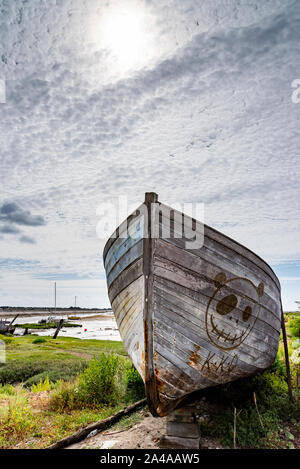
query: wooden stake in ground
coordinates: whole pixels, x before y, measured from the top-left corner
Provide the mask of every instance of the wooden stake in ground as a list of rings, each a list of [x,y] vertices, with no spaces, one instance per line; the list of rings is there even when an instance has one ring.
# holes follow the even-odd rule
[[[56,339],[60,330],[61,329],[63,325],[64,319],[61,319],[59,322],[59,323],[53,336],[53,339]]]
[[[8,333],[9,333],[12,326],[15,320],[18,318],[19,314],[17,314],[12,320],[8,327],[7,332]]]
[[[281,305],[281,326],[282,330],[284,347],[287,377],[287,381],[289,397],[291,402],[293,402],[294,401],[292,391],[291,379],[290,368],[287,339],[283,311]]]
[[[235,407],[234,409],[234,432],[233,439],[234,449],[236,449],[236,421],[239,414],[241,413],[242,409],[237,413],[237,411]]]
[[[234,408],[234,432],[233,439],[234,449],[236,449],[236,408]]]
[[[255,391],[254,393],[253,391],[253,396],[256,409],[259,419],[261,425],[264,430],[264,427],[261,416],[260,415],[257,404],[256,395]]]

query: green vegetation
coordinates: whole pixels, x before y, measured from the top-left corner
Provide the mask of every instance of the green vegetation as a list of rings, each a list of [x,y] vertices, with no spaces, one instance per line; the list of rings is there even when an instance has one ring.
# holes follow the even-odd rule
[[[87,404],[115,404],[117,401],[120,394],[119,385],[119,374],[121,373],[122,365],[120,358],[116,354],[106,355],[102,353],[99,358],[94,358],[90,363],[87,369],[79,376],[78,394],[82,396],[82,400]]]
[[[141,409],[131,414],[120,419],[117,423],[112,426],[110,431],[113,433],[115,431],[122,431],[126,430],[130,428],[134,425],[138,423],[144,418],[145,414],[145,409]]]
[[[300,419],[300,393],[295,392],[296,403],[289,402],[287,387],[281,368],[274,364],[273,368],[255,376],[213,388],[209,392],[205,392],[206,401],[205,405],[206,413],[209,409],[209,419],[200,423],[202,434],[221,437],[221,443],[227,447],[233,447],[234,417],[234,407],[237,411],[236,426],[236,443],[239,448],[282,448],[290,446],[284,437],[284,423],[293,419]]]
[[[39,337],[35,339],[31,342],[34,344],[38,344],[47,342],[47,339],[42,337]]]
[[[91,360],[88,367],[76,377],[78,378],[71,383],[61,383],[51,397],[51,408],[54,410],[62,410],[67,409],[71,410],[76,408],[93,407],[99,405],[114,405],[121,400],[124,400],[125,393],[124,378],[124,373],[125,359],[115,354],[107,355],[103,353],[99,357]]]
[[[33,336],[15,337],[0,336],[6,342],[7,363],[0,365],[0,448],[43,448],[86,425],[109,416],[136,400],[136,396],[144,397],[144,387],[141,393],[141,379],[132,366],[121,343],[109,341],[87,340],[62,337],[55,340],[49,337],[37,338]],[[137,382],[137,390],[134,389],[134,382]],[[126,392],[129,386],[131,392]]]
[[[90,408],[101,405],[110,406],[114,406],[118,403],[128,404],[145,397],[144,385],[141,377],[131,364],[130,360],[118,355],[114,354],[107,355],[103,353],[98,357],[91,360],[88,367],[71,382],[59,382],[51,396],[50,403],[51,409],[62,411],[66,409],[71,410],[75,409]],[[129,383],[128,375],[135,377]]]
[[[52,383],[49,381],[49,377],[48,376],[43,380],[42,378],[37,384],[33,384],[31,387],[31,392],[39,392],[50,391],[52,387]]]
[[[145,394],[145,390],[143,380],[138,372],[128,359],[127,359],[125,370],[126,395],[130,401],[136,401],[144,398]]]
[[[29,329],[43,330],[44,329],[56,329],[58,325],[58,323],[56,322],[49,322],[47,323],[40,324],[38,323],[31,323],[19,324],[15,324],[15,328],[16,327],[24,329],[28,328]],[[83,327],[79,324],[77,324],[66,322],[64,322],[63,327]]]
[[[55,382],[62,379],[66,381],[73,378],[87,367],[90,359],[99,355],[103,352],[108,353],[116,353],[119,355],[126,356],[126,352],[121,342],[91,340],[87,340],[65,337],[59,337],[54,340],[50,337],[22,336],[24,337],[7,337],[0,334],[0,339],[6,343],[7,364],[0,365],[0,384],[16,384],[22,382],[26,386],[30,386],[37,383],[48,376],[51,382]]]
[[[13,395],[8,394],[8,405],[0,408],[0,420],[1,424],[0,439],[0,447],[4,448],[7,447],[13,447],[19,440],[27,437],[37,431],[38,426],[38,422],[36,422],[31,408],[30,408],[27,395],[23,391],[19,389],[19,391]]]
[[[300,418],[300,365],[299,314],[289,313],[285,315],[285,320],[288,338],[288,346],[292,380],[294,403],[289,401],[286,379],[286,370],[283,343],[281,338],[277,357],[271,368],[260,374],[213,388],[209,388],[202,393],[205,400],[200,404],[206,418],[200,417],[199,421],[202,435],[204,436],[219,437],[222,444],[226,447],[233,447],[234,435],[234,409],[236,409],[236,446],[242,448],[294,448],[293,435],[288,429],[291,425],[297,434],[300,430],[298,422]]]
[[[295,317],[291,319],[290,318],[289,325],[289,331],[291,335],[291,336],[300,338],[300,317]]]

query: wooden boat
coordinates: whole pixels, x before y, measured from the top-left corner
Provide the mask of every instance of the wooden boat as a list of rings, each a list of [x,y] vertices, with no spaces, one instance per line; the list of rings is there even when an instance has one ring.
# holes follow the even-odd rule
[[[279,280],[267,263],[247,248],[219,232],[159,202],[156,193],[146,193],[145,202],[118,227],[105,246],[103,255],[110,301],[124,345],[134,365],[144,380],[149,407],[154,416],[166,416],[189,394],[198,390],[245,377],[267,368],[273,363],[278,349],[282,312]],[[198,237],[203,243],[190,242]]]

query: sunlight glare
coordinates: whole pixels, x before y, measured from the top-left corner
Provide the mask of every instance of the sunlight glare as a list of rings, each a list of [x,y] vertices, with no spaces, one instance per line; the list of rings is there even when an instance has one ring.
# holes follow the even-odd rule
[[[120,6],[117,8],[111,8],[104,12],[101,18],[99,28],[99,41],[101,48],[106,50],[110,54],[114,60],[116,65],[125,70],[136,68],[146,65],[147,61],[151,55],[152,49],[151,38],[147,26],[147,18],[146,13],[141,7],[124,5]]]

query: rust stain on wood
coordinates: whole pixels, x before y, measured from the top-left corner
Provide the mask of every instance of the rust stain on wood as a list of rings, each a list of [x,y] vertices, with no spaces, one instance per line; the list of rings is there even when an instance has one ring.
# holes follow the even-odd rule
[[[193,351],[190,355],[189,359],[188,364],[189,365],[195,368],[197,368],[197,366],[199,362],[199,357],[196,352],[197,351]]]

